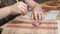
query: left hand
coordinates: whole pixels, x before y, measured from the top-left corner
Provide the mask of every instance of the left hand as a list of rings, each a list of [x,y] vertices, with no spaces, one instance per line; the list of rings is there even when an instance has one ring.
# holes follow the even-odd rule
[[[36,20],[37,21],[41,21],[43,17],[43,12],[37,11],[33,11],[32,15],[32,19]]]

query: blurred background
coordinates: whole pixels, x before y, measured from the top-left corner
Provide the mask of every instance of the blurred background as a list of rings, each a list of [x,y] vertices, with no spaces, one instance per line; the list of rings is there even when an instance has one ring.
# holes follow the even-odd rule
[[[7,6],[14,5],[12,4],[16,3],[16,0],[0,0],[0,8]],[[47,2],[50,1],[55,1],[53,0],[35,0],[36,2],[41,3]],[[18,0],[20,1],[22,0]]]

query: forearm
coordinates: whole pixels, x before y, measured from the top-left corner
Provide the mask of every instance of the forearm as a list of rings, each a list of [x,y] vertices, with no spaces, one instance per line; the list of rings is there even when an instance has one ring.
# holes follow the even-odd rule
[[[30,5],[29,6],[33,8],[36,4],[39,4],[33,0],[24,0],[26,4]]]
[[[42,7],[38,4],[34,6],[36,7],[33,8],[33,11],[38,11],[42,12],[43,11]]]
[[[32,9],[33,7],[33,11],[42,11],[42,9],[40,5],[41,4],[39,4],[33,0],[24,0],[26,4],[27,3]]]
[[[11,6],[7,7],[5,7],[0,9],[0,19],[2,19],[6,17],[11,14]]]

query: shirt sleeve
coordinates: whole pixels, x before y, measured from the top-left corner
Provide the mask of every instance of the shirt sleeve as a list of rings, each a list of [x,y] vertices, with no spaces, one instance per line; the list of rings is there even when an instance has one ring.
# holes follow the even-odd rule
[[[22,14],[18,14],[16,15],[10,15],[5,18],[4,18],[0,20],[0,26],[5,25],[3,24],[7,23],[15,18],[20,15]]]

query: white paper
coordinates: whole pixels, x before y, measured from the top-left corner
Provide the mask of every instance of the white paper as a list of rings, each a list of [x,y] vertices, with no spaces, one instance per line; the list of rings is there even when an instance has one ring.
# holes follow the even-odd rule
[[[48,13],[49,14],[45,16],[44,19],[44,20],[47,19],[54,19],[55,21],[57,14],[58,16],[58,12],[60,11],[56,10],[52,10]]]

